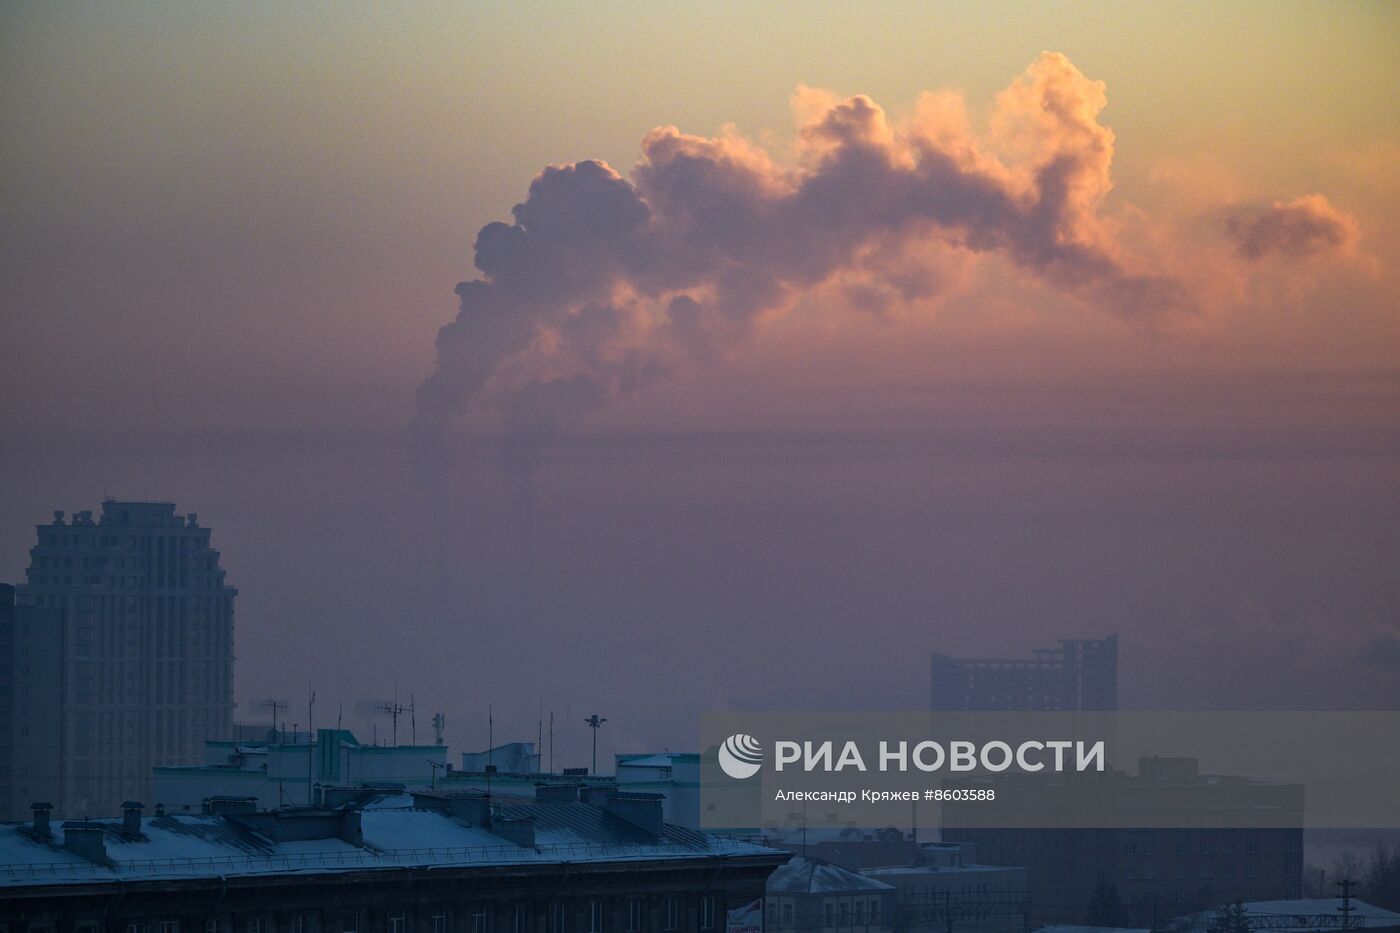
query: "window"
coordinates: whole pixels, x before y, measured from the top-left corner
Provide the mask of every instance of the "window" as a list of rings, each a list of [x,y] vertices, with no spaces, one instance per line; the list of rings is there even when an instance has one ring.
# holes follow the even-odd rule
[[[525,933],[527,926],[527,917],[525,905],[516,904],[512,910],[512,933]]]
[[[1176,880],[1183,881],[1187,879],[1187,869],[1183,866],[1178,866],[1176,874]]]
[[[224,933],[226,928],[224,920],[221,918],[208,918],[205,923],[205,933]]]
[[[309,917],[305,914],[298,914],[293,917],[290,928],[292,933],[309,933],[310,929]]]
[[[1137,878],[1137,866],[1133,864],[1126,865],[1125,876],[1127,879],[1134,880]]]
[[[676,896],[668,896],[666,900],[666,917],[665,930],[677,930],[680,926],[680,898]]]
[[[880,917],[881,913],[881,907],[879,899],[872,899],[870,902],[870,925],[879,925],[881,921]]]
[[[645,910],[645,900],[640,897],[631,897],[628,903],[628,914],[627,929],[628,933],[640,933],[643,929]]]
[[[712,895],[705,895],[700,898],[699,906],[700,916],[700,928],[706,930],[715,929],[716,898]]]
[[[178,920],[168,920],[159,922],[159,933],[179,933],[180,929],[180,924]]]
[[[473,908],[470,914],[470,927],[471,933],[487,933],[488,928],[487,919],[487,911],[485,906],[478,906]]]
[[[854,904],[855,925],[860,926],[865,926],[865,901],[859,900]]]
[[[432,927],[433,933],[447,933],[447,918],[446,913],[442,911],[432,914]],[[512,933],[523,933],[517,922],[517,926]],[[516,908],[518,913],[520,908]]]
[[[603,933],[606,912],[604,902],[600,899],[595,898],[588,901],[589,915],[589,922],[588,933]]]
[[[843,901],[838,907],[839,925],[845,927],[850,925],[849,918],[849,904]]]
[[[266,917],[258,917],[248,920],[247,933],[272,933],[271,925]]]
[[[358,933],[358,913],[348,913],[342,915],[340,927],[342,933]]]
[[[834,905],[830,902],[824,902],[824,926],[831,927],[835,925],[835,916]]]
[[[783,919],[782,924],[785,928],[791,928],[794,924],[794,906],[791,902],[783,904],[782,915]]]
[[[566,908],[564,902],[555,902],[551,905],[550,914],[550,933],[565,933],[566,925]]]
[[[138,922],[133,922],[126,925],[126,933],[146,933],[146,924]],[[255,933],[259,933],[259,931],[255,931]]]
[[[407,924],[405,915],[400,914],[396,915],[391,915],[388,920],[388,929],[389,933],[406,933]]]

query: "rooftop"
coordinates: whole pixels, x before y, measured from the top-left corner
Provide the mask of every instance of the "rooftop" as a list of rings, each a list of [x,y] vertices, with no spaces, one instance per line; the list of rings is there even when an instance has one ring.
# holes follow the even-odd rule
[[[768,894],[834,894],[854,892],[884,892],[894,890],[893,886],[822,860],[808,857],[796,856],[775,870],[769,877],[766,890]]]
[[[776,851],[662,823],[660,833],[651,833],[598,806],[568,801],[494,806],[490,820],[505,826],[533,820],[534,846],[524,845],[442,808],[414,805],[424,801],[405,795],[384,795],[347,814],[358,818],[358,833],[275,841],[266,828],[273,819],[334,820],[346,811],[294,811],[241,815],[162,815],[141,820],[140,835],[125,834],[121,818],[53,825],[50,839],[35,838],[28,823],[0,823],[0,887],[116,881],[187,879],[222,876],[306,874],[414,867],[463,867],[689,859],[700,857],[778,856]],[[64,846],[66,835],[82,830],[99,830],[106,858],[88,858]]]

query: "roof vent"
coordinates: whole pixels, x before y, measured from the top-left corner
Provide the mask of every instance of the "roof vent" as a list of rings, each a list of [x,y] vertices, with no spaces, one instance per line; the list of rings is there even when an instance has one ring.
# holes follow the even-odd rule
[[[39,839],[48,839],[52,837],[50,818],[53,805],[47,802],[33,802],[31,806],[33,817],[31,835]]]

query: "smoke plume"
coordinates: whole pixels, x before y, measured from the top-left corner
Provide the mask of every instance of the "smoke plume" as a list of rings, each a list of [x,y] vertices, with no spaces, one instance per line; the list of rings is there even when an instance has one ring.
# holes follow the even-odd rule
[[[502,456],[520,504],[528,503],[531,472],[553,438],[620,396],[666,378],[680,366],[704,364],[749,338],[762,317],[789,311],[803,292],[839,279],[854,307],[877,307],[892,297],[910,300],[936,293],[941,284],[924,257],[939,252],[996,253],[1058,288],[1133,315],[1183,302],[1177,282],[1139,269],[1098,213],[1109,189],[1114,136],[1097,118],[1106,101],[1104,84],[1087,78],[1062,54],[1044,53],[996,99],[986,131],[977,135],[957,95],[925,93],[909,119],[895,123],[867,96],[842,99],[800,87],[793,104],[804,117],[791,157],[782,161],[732,131],[709,139],[662,126],[647,134],[630,181],[599,160],[549,166],[535,178],[509,223],[490,223],[475,240],[476,279],[459,284],[460,312],[437,336],[437,368],[419,389],[416,426],[424,464],[431,470],[444,464],[444,440],[455,420],[472,414],[494,419],[503,439]]]

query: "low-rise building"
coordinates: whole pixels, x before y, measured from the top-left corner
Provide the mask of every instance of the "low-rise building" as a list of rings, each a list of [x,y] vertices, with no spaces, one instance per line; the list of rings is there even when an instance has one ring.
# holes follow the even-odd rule
[[[845,933],[880,933],[894,929],[895,888],[886,883],[817,858],[796,856],[768,876],[765,899],[765,930],[805,932],[838,931]]]
[[[788,854],[663,823],[659,797],[596,789],[581,800],[573,785],[545,790],[532,803],[504,804],[483,795],[435,792],[382,796],[350,806],[260,811],[248,800],[211,800],[205,813],[145,813],[139,803],[127,804],[122,818],[51,823],[48,809],[36,808],[32,822],[0,824],[0,931],[7,933],[393,933],[692,933],[722,929],[730,910],[740,914],[762,897],[767,876]]]
[[[253,797],[259,809],[275,809],[286,806],[308,806],[315,802],[317,786],[377,786],[394,783],[406,787],[431,787],[447,768],[447,748],[434,745],[362,745],[349,730],[319,729],[313,742],[304,732],[299,737],[279,732],[278,740],[240,741],[205,741],[205,761],[198,765],[154,768],[152,798],[168,812],[200,813],[203,800],[214,797]]]
[[[540,769],[540,757],[533,742],[511,742],[479,752],[461,752],[461,770],[468,773],[479,772],[483,773],[490,769],[500,772],[519,774],[539,775]]]

